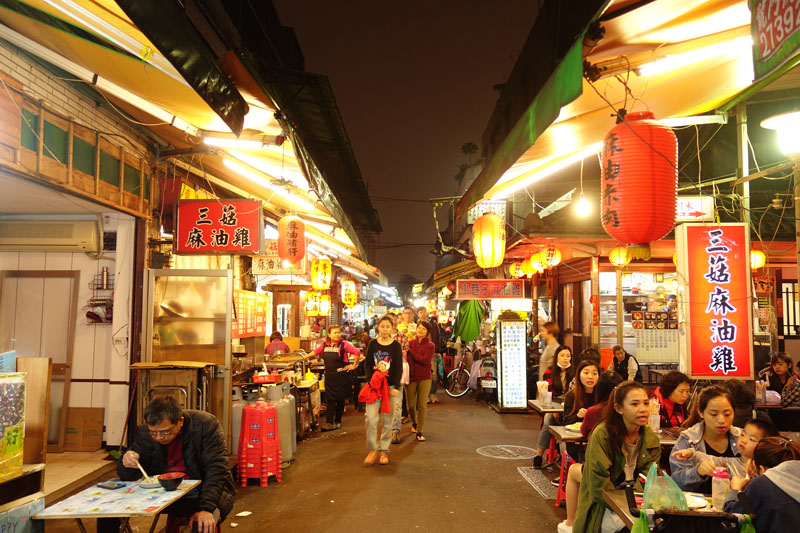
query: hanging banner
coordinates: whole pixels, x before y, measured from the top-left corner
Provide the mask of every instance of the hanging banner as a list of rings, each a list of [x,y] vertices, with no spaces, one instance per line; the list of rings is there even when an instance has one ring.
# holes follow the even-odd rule
[[[233,296],[234,316],[231,322],[232,331],[231,338],[236,339],[248,337],[265,336],[266,332],[267,295],[246,290],[234,289]]]
[[[466,299],[489,299],[512,298],[524,298],[524,281],[521,279],[459,279],[457,282],[455,299],[465,300]]]
[[[721,379],[730,378],[753,379],[751,292],[749,260],[749,236],[745,224],[684,224],[677,226],[675,231],[678,266],[679,289],[678,300],[679,309],[678,324],[680,339],[680,369],[692,378]]]
[[[252,265],[252,273],[255,275],[286,275],[305,276],[308,272],[308,266],[307,253],[301,260],[294,264],[288,264],[281,260],[278,254],[278,243],[277,239],[265,239],[265,254],[254,255]]]
[[[256,254],[264,249],[263,222],[260,200],[202,199],[204,200],[178,200],[178,219],[174,250],[176,254],[198,254],[202,255],[225,254]]]
[[[755,79],[760,79],[783,65],[786,61],[795,56],[800,45],[800,0],[749,0],[751,15],[750,31],[753,42],[752,50]]]

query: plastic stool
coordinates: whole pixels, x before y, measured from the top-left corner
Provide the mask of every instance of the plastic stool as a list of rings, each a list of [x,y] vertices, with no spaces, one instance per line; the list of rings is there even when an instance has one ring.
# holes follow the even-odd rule
[[[544,459],[544,464],[550,464],[556,461],[558,455],[557,446],[558,446],[556,438],[551,435],[550,442],[548,448],[545,452]]]
[[[560,508],[561,500],[566,498],[566,494],[565,487],[567,480],[569,469],[571,465],[576,463],[565,450],[562,456],[559,481],[555,506]]]

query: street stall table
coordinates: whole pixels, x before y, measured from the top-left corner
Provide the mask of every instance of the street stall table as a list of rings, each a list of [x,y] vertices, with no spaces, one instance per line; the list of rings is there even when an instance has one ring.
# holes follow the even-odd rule
[[[545,405],[538,399],[528,400],[528,406],[543,415],[548,413],[559,414],[563,413],[563,404],[555,402],[550,403]]]
[[[122,488],[111,490],[93,486],[53,505],[31,518],[35,520],[62,519],[75,519],[81,532],[86,533],[82,519],[121,518],[120,531],[124,531],[131,517],[137,516],[154,517],[149,532],[155,531],[160,516],[165,509],[202,482],[198,480],[189,480],[185,479],[175,491],[166,491],[162,487],[146,489],[140,486],[139,482],[118,482],[124,485]]]
[[[583,436],[581,432],[568,429],[566,426],[558,426],[550,425],[549,430],[554,437],[551,441],[551,448],[554,449],[556,445],[555,441],[567,443],[586,443],[587,441]],[[562,456],[560,468],[559,479],[556,501],[556,507],[560,506],[561,499],[566,497],[565,488],[566,479],[569,467],[574,461],[568,461],[566,451]]]

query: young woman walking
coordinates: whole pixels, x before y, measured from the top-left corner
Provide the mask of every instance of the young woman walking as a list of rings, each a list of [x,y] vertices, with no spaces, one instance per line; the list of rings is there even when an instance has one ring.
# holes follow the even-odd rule
[[[425,441],[426,439],[423,435],[424,426],[427,415],[427,404],[431,383],[431,364],[434,354],[434,345],[428,337],[432,327],[431,323],[423,320],[417,323],[415,338],[410,341],[407,356],[409,367],[409,384],[405,387],[408,410],[413,423],[412,430],[416,432],[416,441]]]

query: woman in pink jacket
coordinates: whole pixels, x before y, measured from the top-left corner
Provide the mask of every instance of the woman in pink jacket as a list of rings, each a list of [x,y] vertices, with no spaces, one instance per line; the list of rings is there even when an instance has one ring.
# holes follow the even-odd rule
[[[417,323],[415,338],[410,341],[407,356],[409,367],[409,383],[406,387],[406,397],[409,414],[412,420],[412,431],[416,433],[416,441],[425,441],[426,439],[423,435],[424,425],[427,413],[427,402],[431,386],[431,364],[434,354],[434,344],[429,338],[429,333],[433,327],[430,322],[424,320]]]

